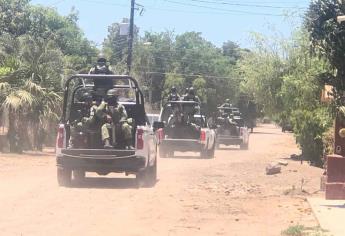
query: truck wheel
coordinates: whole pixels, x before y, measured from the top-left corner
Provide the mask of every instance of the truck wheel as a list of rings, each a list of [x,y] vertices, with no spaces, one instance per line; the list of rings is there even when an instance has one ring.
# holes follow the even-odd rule
[[[153,166],[148,167],[144,170],[138,173],[137,172],[136,179],[137,183],[139,187],[153,187],[155,184],[157,180],[157,158],[156,158]]]
[[[246,143],[242,143],[241,145],[240,143],[240,149],[243,150],[248,150],[248,145],[249,147],[248,143],[244,144]]]
[[[73,170],[73,177],[76,182],[79,183],[79,184],[83,182],[85,178],[85,171],[79,170]]]
[[[57,170],[57,180],[59,185],[62,186],[69,186],[71,183],[72,171],[69,169],[64,168],[60,167],[58,167]]]
[[[215,156],[215,150],[216,146],[215,143],[210,151],[209,149],[207,153],[208,157],[208,158],[213,159]]]
[[[206,150],[202,149],[200,152],[200,157],[203,158],[208,158],[208,150]]]
[[[169,158],[174,157],[174,151],[169,150],[167,153],[167,155]]]
[[[159,147],[159,154],[160,158],[166,158],[167,156],[167,154],[165,150],[163,149],[165,148]]]

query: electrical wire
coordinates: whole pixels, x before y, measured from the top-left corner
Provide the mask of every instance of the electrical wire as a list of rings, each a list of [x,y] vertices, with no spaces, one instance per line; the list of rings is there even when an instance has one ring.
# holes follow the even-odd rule
[[[217,2],[205,0],[188,0],[194,2],[211,4],[226,5],[234,6],[247,7],[264,8],[282,9],[292,8],[295,9],[306,9],[305,7],[283,6],[264,5],[253,4],[247,3],[238,3],[232,2],[234,3],[221,1]]]
[[[191,6],[208,9],[213,11],[191,11],[183,9],[162,8],[153,6],[145,6],[145,9],[155,11],[177,12],[179,13],[200,14],[207,14],[228,15],[228,14],[241,16],[245,15],[246,16],[249,14],[254,15],[258,15],[282,17],[286,17],[286,15],[284,14],[258,13],[260,12],[251,12],[239,10],[234,10],[204,6],[179,2],[169,1],[165,0],[168,2],[173,2],[180,5]],[[100,0],[76,0],[91,3],[109,5],[117,6],[126,8],[130,5],[108,2]],[[296,9],[299,10],[303,10],[301,9]]]
[[[179,5],[187,6],[191,6],[195,7],[208,9],[211,10],[215,10],[223,12],[241,13],[245,14],[256,15],[274,16],[284,16],[286,15],[280,14],[262,13],[246,11],[238,10],[234,10],[219,8],[209,6],[193,4],[189,3],[181,2],[170,0],[164,0],[167,2]]]
[[[202,77],[218,79],[233,79],[233,77],[219,76],[212,75],[208,75],[200,73],[194,74],[174,73],[176,72],[162,72],[152,71],[148,71],[150,72],[145,72],[143,73],[150,74],[154,74],[171,75],[185,76],[192,77]],[[142,67],[138,67],[136,68],[140,68]]]

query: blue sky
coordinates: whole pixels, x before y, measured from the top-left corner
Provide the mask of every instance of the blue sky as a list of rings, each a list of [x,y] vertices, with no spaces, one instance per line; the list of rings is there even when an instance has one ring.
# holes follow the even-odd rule
[[[204,38],[219,46],[224,42],[228,40],[234,41],[244,47],[250,47],[250,32],[260,32],[264,34],[271,34],[273,28],[286,36],[289,35],[294,26],[298,25],[301,21],[300,15],[308,6],[309,0],[284,0],[280,1],[276,0],[231,0],[136,0],[137,3],[143,5],[145,9],[141,17],[138,11],[135,16],[135,23],[140,29],[141,34],[145,31],[151,31],[158,32],[166,30],[172,30],[178,34],[188,31],[194,31],[201,32]],[[32,0],[31,4],[40,4],[56,8],[58,12],[64,15],[68,14],[73,6],[79,11],[79,24],[87,37],[98,44],[102,43],[107,34],[107,28],[111,23],[120,21],[125,17],[129,17],[130,0]],[[286,18],[286,14],[294,15]]]

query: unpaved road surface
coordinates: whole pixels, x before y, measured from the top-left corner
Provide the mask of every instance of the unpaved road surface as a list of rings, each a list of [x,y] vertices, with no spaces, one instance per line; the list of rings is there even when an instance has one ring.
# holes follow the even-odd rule
[[[280,235],[281,231],[292,225],[301,224],[307,226],[317,226],[316,221],[305,198],[313,194],[317,194],[322,170],[289,159],[291,154],[298,153],[292,134],[285,134],[271,124],[257,127],[250,138],[250,148],[246,151],[242,151],[235,147],[230,149],[216,151],[216,159],[201,159],[192,153],[186,156],[178,155],[174,158],[158,160],[159,180],[154,188],[136,188],[134,179],[126,178],[121,175],[112,175],[105,178],[90,174],[82,186],[70,188],[58,187],[56,180],[55,158],[52,153],[33,154],[20,156],[0,153],[0,235],[144,235]],[[271,176],[265,175],[265,168],[268,163],[286,158],[290,165],[282,167],[282,173]]]

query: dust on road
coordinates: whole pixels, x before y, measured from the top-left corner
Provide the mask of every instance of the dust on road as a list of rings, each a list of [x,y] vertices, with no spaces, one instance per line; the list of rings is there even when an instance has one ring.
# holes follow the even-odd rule
[[[265,168],[268,163],[286,158],[295,153],[299,153],[292,135],[283,133],[271,124],[257,127],[250,137],[250,150],[243,151],[236,148],[217,150],[215,159],[202,159],[192,153],[184,156],[179,154],[174,158],[158,159],[158,182],[154,188],[137,188],[134,179],[126,178],[122,175],[111,175],[105,178],[90,174],[82,186],[70,188],[59,187],[56,180],[55,155],[25,155],[21,156],[0,154],[0,235],[177,235],[278,235],[290,225],[302,224],[308,226],[317,226],[316,221],[304,197],[317,194],[322,170],[308,165],[288,160],[289,165],[282,168],[282,173],[270,176],[265,175]]]

